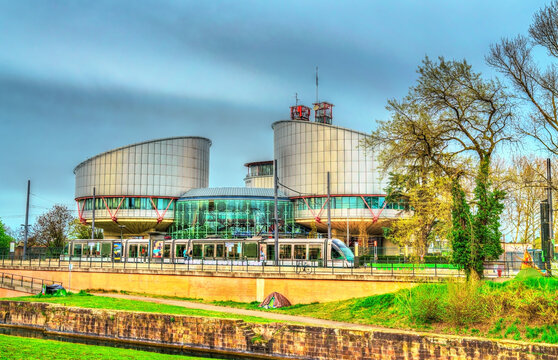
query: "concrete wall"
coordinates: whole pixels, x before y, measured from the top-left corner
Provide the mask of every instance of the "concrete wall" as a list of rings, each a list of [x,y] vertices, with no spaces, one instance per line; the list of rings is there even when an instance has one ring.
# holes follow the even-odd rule
[[[66,288],[70,287],[72,291],[87,289],[121,290],[152,294],[196,298],[202,298],[208,300],[230,300],[243,302],[262,301],[269,293],[276,291],[285,295],[293,304],[342,300],[357,297],[376,295],[414,286],[416,279],[378,277],[357,275],[323,275],[269,274],[240,272],[232,273],[225,272],[177,271],[115,269],[74,269],[71,273],[57,268],[42,268],[36,267],[29,269],[14,267],[5,267],[2,272],[61,282]]]
[[[0,288],[0,298],[9,298],[14,297],[29,296],[30,294],[26,292],[17,291],[13,290]]]
[[[395,360],[470,360],[505,360],[509,359],[542,360],[556,359],[558,355],[558,346],[546,344],[533,344],[521,342],[484,339],[422,333],[394,330],[371,330],[341,329],[283,324],[251,324],[236,320],[92,309],[74,308],[51,304],[0,301],[0,323],[9,326],[22,326],[40,329],[48,334],[103,339],[114,342],[152,343],[159,347],[183,348],[242,355],[251,354],[263,359],[291,358],[324,360],[329,359],[351,360],[370,359]]]

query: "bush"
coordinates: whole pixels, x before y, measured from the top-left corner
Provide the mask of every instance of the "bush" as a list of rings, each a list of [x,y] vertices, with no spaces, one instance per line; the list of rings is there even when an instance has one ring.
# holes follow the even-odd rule
[[[408,313],[409,319],[418,324],[429,324],[440,321],[443,316],[445,304],[445,286],[434,284],[429,285],[420,285],[408,290],[403,290],[398,293],[397,301],[405,308]]]
[[[447,298],[444,315],[444,320],[454,325],[459,326],[474,324],[479,322],[488,317],[487,307],[487,303],[481,291],[481,287],[477,281],[469,281],[465,282],[452,282],[448,283]]]

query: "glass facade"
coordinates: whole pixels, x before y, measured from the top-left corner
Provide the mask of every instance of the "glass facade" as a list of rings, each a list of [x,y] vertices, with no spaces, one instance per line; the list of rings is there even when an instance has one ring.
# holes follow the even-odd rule
[[[369,207],[372,209],[380,209],[384,207],[385,197],[383,196],[363,196],[364,199],[368,205],[367,207],[362,198],[358,196],[331,196],[331,209],[367,209]],[[326,207],[325,203],[328,197],[311,197],[306,199],[306,202],[301,198],[295,200],[295,205],[297,210],[308,210],[309,207],[314,210],[319,210]],[[390,203],[386,204],[385,209],[401,210],[405,209],[405,202],[398,202],[396,203]]]
[[[114,210],[118,209],[122,210],[131,209],[154,210],[153,203],[157,208],[157,210],[165,210],[168,206],[168,210],[173,210],[175,201],[174,201],[169,205],[172,199],[164,198],[142,198],[136,197],[132,198],[122,197],[103,198],[95,198],[95,210],[106,210],[107,206],[110,210]],[[85,199],[78,200],[79,208],[85,211],[92,210],[93,198]]]
[[[248,172],[247,176],[272,176],[273,174],[273,163],[265,163],[261,164],[255,164],[253,165],[249,164],[248,167]]]
[[[209,237],[228,238],[236,238],[258,236],[268,236],[273,234],[274,199],[249,198],[216,199],[183,199],[178,201],[176,205],[174,224],[169,228],[169,232],[173,238],[196,238],[200,239]],[[282,237],[296,237],[305,235],[306,231],[294,222],[293,211],[293,203],[288,200],[278,200],[279,230]]]

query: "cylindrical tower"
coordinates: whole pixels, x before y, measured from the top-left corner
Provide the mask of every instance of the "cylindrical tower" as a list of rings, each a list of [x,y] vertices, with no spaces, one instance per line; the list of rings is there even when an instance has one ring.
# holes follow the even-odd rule
[[[76,188],[75,193],[80,221],[88,224],[91,220],[93,205],[93,188],[96,188],[95,207],[95,225],[104,229],[106,236],[120,236],[121,229],[126,236],[144,236],[151,231],[164,231],[173,221],[175,200],[185,192],[193,188],[207,187],[209,175],[209,151],[211,144],[210,139],[199,137],[174,137],[143,142],[115,149],[95,156],[79,164],[74,170],[76,178]]]
[[[385,180],[377,170],[377,162],[372,151],[363,147],[363,142],[367,135],[357,131],[323,123],[293,120],[277,121],[272,126],[274,133],[274,153],[278,163],[278,173],[279,181],[283,186],[279,188],[295,200],[295,219],[298,223],[322,232],[327,230],[326,202],[327,198],[327,173],[330,172],[331,206],[332,226],[336,237],[356,237],[373,242],[372,236],[381,234],[387,221],[397,216],[403,208],[402,204],[386,204],[385,199]]]

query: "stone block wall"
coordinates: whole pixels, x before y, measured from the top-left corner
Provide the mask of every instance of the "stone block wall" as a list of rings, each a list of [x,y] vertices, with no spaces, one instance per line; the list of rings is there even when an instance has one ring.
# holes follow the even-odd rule
[[[543,360],[558,359],[558,345],[535,344],[513,341],[482,339],[391,330],[374,330],[340,329],[275,323],[271,324],[251,324],[239,320],[134,312],[65,307],[60,305],[11,301],[0,301],[0,324],[31,327],[46,331],[74,336],[86,336],[123,341],[136,341],[164,346],[206,350],[210,349],[240,356],[250,354],[260,358],[324,359],[351,359],[414,360],[438,359],[443,360],[466,359],[485,360],[538,359]]]

